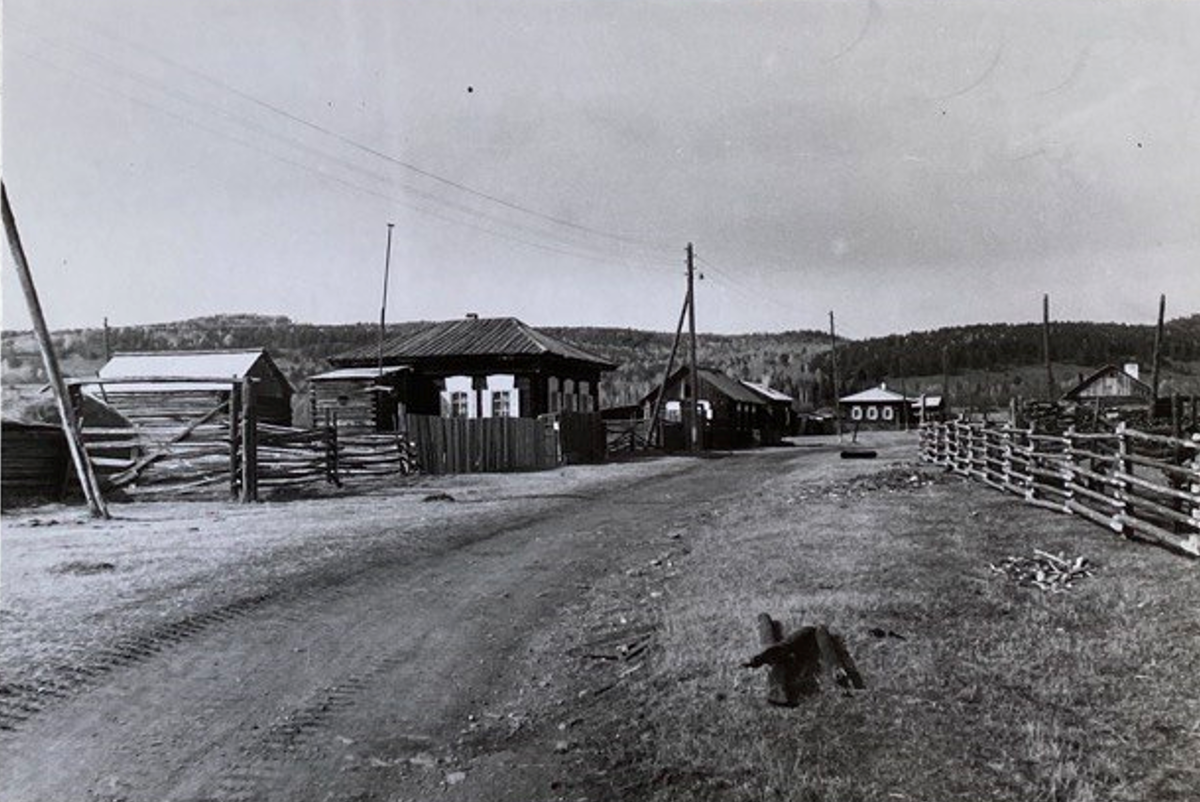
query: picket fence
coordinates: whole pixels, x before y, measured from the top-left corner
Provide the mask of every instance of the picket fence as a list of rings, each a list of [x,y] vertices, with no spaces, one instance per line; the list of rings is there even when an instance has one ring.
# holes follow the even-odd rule
[[[1081,432],[1070,429],[1062,433],[1043,433],[1007,424],[960,420],[924,423],[919,430],[922,459],[1016,496],[1034,505],[1082,517],[1130,537],[1145,540],[1192,557],[1200,556],[1200,436],[1184,439],[1138,431],[1119,424],[1114,432]]]

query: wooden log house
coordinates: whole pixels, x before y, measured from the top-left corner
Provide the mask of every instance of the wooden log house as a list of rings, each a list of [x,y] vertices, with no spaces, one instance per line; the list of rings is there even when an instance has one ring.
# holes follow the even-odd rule
[[[460,418],[532,418],[561,411],[598,412],[600,374],[616,367],[612,362],[540,331],[514,318],[480,318],[471,314],[463,319],[434,323],[416,333],[399,335],[383,342],[382,357],[378,346],[363,346],[331,358],[333,370],[311,377],[314,424],[322,423],[326,410],[336,411],[339,427],[387,430],[399,426],[407,414]]]

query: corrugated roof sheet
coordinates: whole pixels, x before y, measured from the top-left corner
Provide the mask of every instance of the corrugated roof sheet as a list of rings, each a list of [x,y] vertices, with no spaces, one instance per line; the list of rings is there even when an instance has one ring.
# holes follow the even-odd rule
[[[171,351],[128,353],[117,353],[97,372],[100,379],[147,378],[154,377],[212,379],[228,377],[231,381],[245,378],[259,359],[266,357],[265,348],[201,351]],[[228,390],[231,386],[226,383],[197,382],[193,383],[146,383],[116,385],[110,389],[114,392],[155,392],[167,390]],[[88,392],[95,392],[94,386],[88,385]]]
[[[264,349],[241,349],[237,350],[211,351],[116,353],[98,372],[99,378],[130,378],[159,376],[189,378],[214,378],[219,377],[244,378],[256,362],[264,353]]]
[[[373,379],[379,376],[381,371],[376,367],[352,367],[336,369],[308,377],[310,381],[318,381],[352,379]],[[385,366],[382,371],[382,375],[387,376],[410,370],[410,366]]]
[[[503,318],[459,319],[433,324],[413,335],[402,335],[385,341],[382,354],[386,360],[412,360],[477,356],[514,356],[551,354],[565,358],[599,365],[604,369],[613,369],[616,365],[603,358],[539,331],[514,318]],[[335,362],[347,362],[378,358],[379,350],[377,346],[363,346],[333,357]]]
[[[882,387],[876,387],[838,399],[842,403],[869,403],[874,402],[878,403],[897,402],[902,402],[906,400],[905,396],[886,389]]]
[[[744,379],[740,382],[752,391],[757,393],[769,400],[787,402],[792,402],[796,399],[778,390],[771,388],[767,385],[761,383],[751,382]]]

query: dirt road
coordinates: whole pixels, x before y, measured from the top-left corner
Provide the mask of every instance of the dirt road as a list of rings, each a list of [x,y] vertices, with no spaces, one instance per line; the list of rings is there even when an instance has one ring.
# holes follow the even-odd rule
[[[444,798],[529,799],[579,798],[570,781],[574,686],[555,674],[558,634],[571,631],[596,603],[588,593],[603,578],[671,557],[671,548],[692,521],[746,497],[771,473],[812,461],[814,471],[837,462],[830,449],[791,448],[688,461],[543,504],[528,514],[477,521],[463,514],[449,520],[442,535],[447,547],[414,554],[389,548],[387,531],[349,567],[342,558],[319,562],[288,585],[261,594],[252,585],[203,615],[183,609],[113,643],[92,646],[78,682],[54,682],[45,688],[26,719],[0,735],[0,772],[4,800],[216,800],[419,799],[436,792]],[[653,626],[652,613],[619,615],[630,628]]]

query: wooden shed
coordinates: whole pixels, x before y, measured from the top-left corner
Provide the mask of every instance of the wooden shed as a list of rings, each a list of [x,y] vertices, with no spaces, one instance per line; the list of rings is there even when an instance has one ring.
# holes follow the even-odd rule
[[[115,354],[98,372],[99,379],[127,380],[113,385],[82,383],[85,392],[102,399],[146,435],[166,439],[228,399],[234,383],[247,378],[255,379],[255,400],[259,422],[291,426],[291,400],[293,388],[264,348],[208,351],[171,351]]]
[[[384,342],[381,358],[385,371],[394,371],[394,377],[379,379],[380,348],[368,345],[339,355],[329,360],[335,368],[360,370],[361,374],[332,371],[324,381],[355,382],[359,393],[369,384],[380,388],[373,411],[377,425],[409,414],[464,418],[518,417],[531,419],[546,413],[599,411],[600,373],[616,368],[612,362],[509,317],[484,319],[471,315],[463,319],[433,323],[413,334],[400,335]]]
[[[309,377],[313,425],[323,424],[328,414],[334,414],[339,428],[366,432],[397,431],[407,408],[404,400],[411,371],[407,366],[389,366],[381,370],[377,367],[359,367],[339,368]]]
[[[767,401],[740,382],[713,368],[699,367],[697,373],[699,378],[697,398],[704,423],[704,447],[722,449],[751,447],[761,442],[761,419],[769,413]],[[683,420],[686,401],[690,396],[690,369],[686,365],[668,376],[660,417],[663,424],[663,444],[667,449],[683,448]],[[655,388],[641,400],[644,418],[651,418],[660,388]]]

